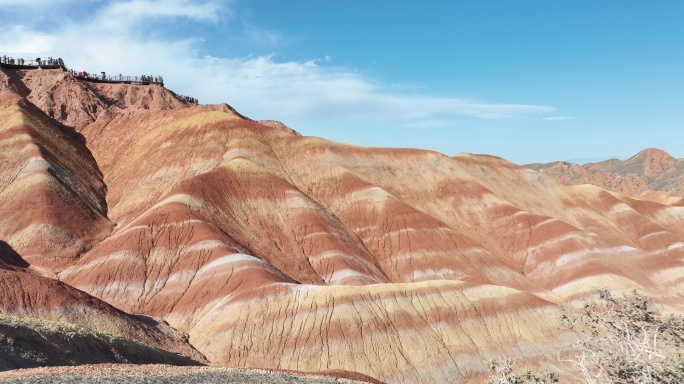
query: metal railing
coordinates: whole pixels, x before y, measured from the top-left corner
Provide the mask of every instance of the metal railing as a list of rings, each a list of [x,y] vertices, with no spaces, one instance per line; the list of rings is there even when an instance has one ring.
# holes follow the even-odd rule
[[[164,80],[162,76],[143,75],[139,76],[117,75],[108,75],[104,72],[100,72],[100,74],[83,71],[76,71],[72,69],[68,69],[61,58],[53,58],[51,57],[26,60],[22,58],[15,58],[4,55],[0,57],[0,67],[5,67],[19,69],[60,68],[64,71],[68,72],[76,79],[95,82],[112,83],[118,83],[142,85],[147,85],[154,84],[164,86]],[[198,99],[189,96],[175,95],[179,98],[188,102],[198,104]]]
[[[139,76],[117,75],[108,75],[104,72],[100,72],[100,74],[85,72],[87,71],[80,71],[68,70],[76,79],[88,80],[97,82],[120,83],[144,85],[155,84],[164,85],[163,77],[159,76],[143,75]]]
[[[8,56],[4,55],[0,57],[0,65],[6,66],[25,67],[33,68],[50,67],[60,67],[65,68],[64,61],[60,58],[53,58],[51,57],[26,60],[22,58],[15,58]]]

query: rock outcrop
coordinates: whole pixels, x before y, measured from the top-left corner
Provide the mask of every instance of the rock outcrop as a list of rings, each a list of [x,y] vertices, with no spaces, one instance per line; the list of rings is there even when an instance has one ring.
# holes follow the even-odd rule
[[[187,104],[162,87],[83,82],[60,71],[7,71],[0,123],[0,241],[0,268],[27,293],[32,284],[63,292],[37,300],[6,300],[0,310],[20,316],[61,321],[110,332],[192,357],[193,347],[213,365],[306,371],[340,370],[358,372],[385,382],[445,382],[482,380],[487,374],[485,359],[507,356],[566,370],[555,358],[567,348],[575,336],[559,327],[559,311],[604,286],[618,291],[636,288],[672,311],[684,311],[684,213],[675,198],[642,199],[590,185],[565,185],[548,176],[492,156],[464,154],[452,157],[428,151],[358,147],[303,136],[278,122],[249,120],[226,105],[204,106]],[[654,177],[677,170],[677,161],[649,155],[648,160],[605,164],[616,172],[638,169]],[[155,340],[146,340],[136,333],[145,318],[132,314],[154,317]],[[84,301],[96,316],[79,315]],[[591,175],[599,171],[584,167],[573,172]],[[178,345],[183,333],[189,335],[185,347]],[[177,333],[159,328],[165,322]]]

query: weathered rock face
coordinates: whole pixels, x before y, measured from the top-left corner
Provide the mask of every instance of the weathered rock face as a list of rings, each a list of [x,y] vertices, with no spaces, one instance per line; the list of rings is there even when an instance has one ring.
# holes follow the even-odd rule
[[[590,294],[594,288],[639,289],[674,311],[684,310],[684,209],[668,200],[641,200],[594,186],[569,186],[496,157],[462,154],[452,158],[428,151],[356,147],[300,135],[278,122],[252,122],[225,105],[191,107],[160,87],[85,83],[57,71],[29,72],[7,74],[5,119],[0,120],[0,155],[12,160],[2,163],[3,192],[20,203],[0,206],[1,218],[10,217],[0,228],[8,252],[0,258],[7,273],[54,272],[62,285],[74,287],[126,313],[106,315],[109,323],[128,313],[154,316],[189,335],[189,343],[216,365],[314,371],[337,369],[359,372],[387,382],[444,382],[482,380],[487,373],[483,360],[506,355],[552,365],[573,336],[559,328],[559,307]],[[49,95],[62,95],[72,87],[86,93],[79,101],[63,99],[65,114],[50,114]],[[21,165],[37,157],[59,172],[36,171],[41,182],[25,182]],[[45,222],[64,229],[70,240],[34,235]],[[23,210],[24,202],[51,189],[61,191],[32,204],[42,215]],[[674,166],[663,160],[652,171],[659,175]],[[29,143],[46,149],[23,154]],[[24,316],[50,317],[49,311],[36,315],[25,310]],[[63,318],[71,323],[82,321],[75,315]]]
[[[524,166],[550,176],[562,183],[575,185],[584,184],[592,184],[610,191],[626,194],[637,198],[684,206],[684,159],[676,159],[660,149],[649,148],[624,161],[613,159],[597,163],[589,163],[582,165],[560,162],[541,164],[531,164]]]
[[[60,70],[34,70],[18,71],[6,70],[0,76],[0,89],[13,91],[26,98],[50,117],[70,127],[81,127],[99,120],[107,120],[117,115],[134,113],[140,110],[168,110],[186,107],[190,103],[176,97],[173,93],[156,84],[148,86],[125,84],[106,84],[84,81],[74,77],[68,73]]]
[[[107,236],[112,228],[107,216],[106,197],[106,188],[95,160],[88,149],[71,136],[68,131],[25,100],[12,93],[4,92],[0,94],[0,195],[0,240],[6,243],[27,262],[45,268],[59,270],[75,260],[77,256]]]

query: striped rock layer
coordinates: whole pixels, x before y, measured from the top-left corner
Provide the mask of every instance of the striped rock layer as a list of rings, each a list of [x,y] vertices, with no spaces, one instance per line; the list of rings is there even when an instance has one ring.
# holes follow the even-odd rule
[[[1,312],[68,322],[94,328],[107,323],[106,330],[144,343],[137,314],[152,317],[173,330],[158,330],[157,345],[215,365],[302,371],[346,370],[389,382],[446,382],[483,380],[487,375],[486,359],[508,356],[564,370],[556,358],[574,339],[559,326],[559,310],[605,287],[618,291],[636,288],[672,311],[682,311],[684,290],[684,208],[668,200],[642,200],[590,185],[571,186],[493,156],[464,154],[451,157],[428,151],[358,147],[300,135],[278,122],[252,122],[226,105],[200,106],[187,104],[160,86],[84,83],[58,71],[3,71],[0,81],[0,154],[0,269],[40,284],[17,283],[15,299],[0,301]],[[21,301],[34,287],[62,286],[53,299]],[[179,334],[188,335],[185,347],[173,335]]]

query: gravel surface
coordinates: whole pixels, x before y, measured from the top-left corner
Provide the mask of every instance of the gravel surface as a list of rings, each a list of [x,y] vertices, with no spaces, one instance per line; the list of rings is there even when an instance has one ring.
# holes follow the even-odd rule
[[[206,367],[181,367],[158,365],[124,365],[103,364],[69,367],[52,367],[16,370],[0,372],[0,383],[72,384],[90,383],[101,384],[128,383],[154,384],[169,383],[191,384],[198,383],[317,383],[329,384],[336,383],[342,384],[379,383],[374,380],[353,380],[345,378],[330,376],[345,376],[349,377],[362,376],[351,372],[325,374],[311,374],[295,372],[272,371],[255,369],[212,368]]]

